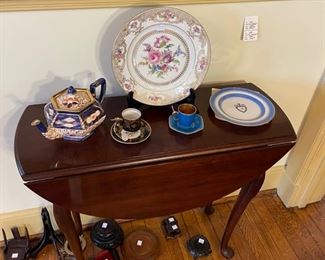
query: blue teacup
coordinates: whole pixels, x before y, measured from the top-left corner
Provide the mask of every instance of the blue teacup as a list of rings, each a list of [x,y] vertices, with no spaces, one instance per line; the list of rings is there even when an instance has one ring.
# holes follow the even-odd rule
[[[177,120],[179,126],[182,127],[189,127],[193,124],[197,110],[197,109],[194,105],[187,103],[185,103],[178,106],[178,111],[175,111],[174,114],[174,119]]]

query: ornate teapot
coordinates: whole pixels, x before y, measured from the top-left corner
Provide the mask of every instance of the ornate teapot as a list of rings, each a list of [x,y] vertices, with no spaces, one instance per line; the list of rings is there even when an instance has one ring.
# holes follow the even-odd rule
[[[51,102],[45,105],[44,112],[48,127],[45,126],[40,120],[36,119],[31,123],[32,126],[36,126],[45,137],[52,140],[58,138],[62,138],[67,140],[80,141],[84,140],[92,134],[95,128],[99,126],[104,120],[106,116],[104,111],[100,104],[103,100],[106,89],[106,79],[100,78],[90,85],[89,89],[75,88],[71,86],[59,92],[51,97]],[[96,88],[100,86],[101,87],[99,97],[96,97]]]

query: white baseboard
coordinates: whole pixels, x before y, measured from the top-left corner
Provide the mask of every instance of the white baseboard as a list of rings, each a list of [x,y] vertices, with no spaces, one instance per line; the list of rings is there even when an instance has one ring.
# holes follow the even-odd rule
[[[30,236],[41,234],[43,231],[43,226],[41,218],[41,211],[42,207],[34,208],[18,211],[0,214],[0,228],[3,228],[5,231],[8,239],[13,238],[11,233],[10,228],[15,226],[19,227],[22,235],[24,235],[24,231],[23,227],[26,226],[28,230]],[[95,222],[100,219],[97,217],[81,214],[81,220],[84,226]],[[47,208],[50,215],[51,221],[54,229],[57,230],[58,228],[54,218],[52,205],[48,205]],[[3,241],[3,236],[1,231],[0,236],[0,241]]]
[[[286,207],[296,207],[303,208],[308,204],[316,202],[321,200],[325,193],[325,146],[325,120],[323,120],[322,125],[317,129],[316,133],[310,136],[310,132],[302,132],[298,139],[298,141],[288,160],[288,165],[286,170],[281,179],[277,189],[278,195]],[[303,143],[305,141],[304,137],[307,136],[312,139],[307,145]]]
[[[4,229],[8,238],[12,238],[10,228],[16,226],[21,227],[26,226],[31,236],[43,233],[43,227],[41,219],[41,207],[38,208],[34,208],[18,211],[5,213],[0,215],[0,228]],[[272,189],[276,188],[281,175],[284,173],[284,166],[275,166],[270,169],[266,175],[265,181],[263,185],[261,190],[265,190]],[[99,218],[82,214],[81,218],[83,225],[88,225],[97,221]],[[52,206],[47,206],[52,222],[54,229],[57,229],[53,214]],[[226,196],[233,196],[238,194],[238,191],[236,191]],[[0,233],[0,241],[3,241],[2,231]]]

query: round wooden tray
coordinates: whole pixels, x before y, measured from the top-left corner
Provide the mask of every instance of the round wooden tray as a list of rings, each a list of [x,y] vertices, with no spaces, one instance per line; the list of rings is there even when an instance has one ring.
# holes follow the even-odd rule
[[[141,229],[133,231],[127,235],[121,248],[122,253],[125,258],[129,260],[153,260],[157,258],[159,254],[159,241],[156,235],[151,231],[147,229]]]

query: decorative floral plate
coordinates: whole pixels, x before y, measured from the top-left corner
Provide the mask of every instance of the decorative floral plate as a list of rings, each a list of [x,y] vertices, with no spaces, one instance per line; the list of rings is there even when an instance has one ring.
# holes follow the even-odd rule
[[[210,98],[210,106],[215,114],[216,118],[229,122],[233,124],[244,126],[258,126],[263,125],[268,123],[272,120],[275,115],[275,109],[273,103],[266,97],[257,91],[253,91],[248,89],[236,87],[232,87],[228,88],[224,88],[216,91]]]
[[[144,12],[134,17],[119,33],[113,45],[112,62],[114,74],[118,82],[127,93],[133,91],[133,98],[142,103],[157,106],[168,105],[179,101],[187,97],[190,93],[191,88],[195,89],[201,84],[207,71],[210,60],[210,44],[206,32],[197,20],[187,13],[178,9],[172,8],[155,8]]]

